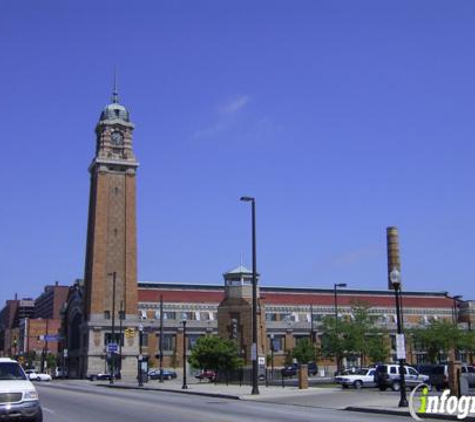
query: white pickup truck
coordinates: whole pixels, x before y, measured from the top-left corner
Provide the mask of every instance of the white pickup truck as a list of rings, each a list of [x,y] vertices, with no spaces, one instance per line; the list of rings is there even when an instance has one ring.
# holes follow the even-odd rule
[[[357,389],[364,387],[373,387],[376,385],[374,379],[376,368],[361,368],[356,370],[352,373],[345,375],[339,375],[335,378],[335,382],[341,384],[342,388],[348,388],[351,386]]]

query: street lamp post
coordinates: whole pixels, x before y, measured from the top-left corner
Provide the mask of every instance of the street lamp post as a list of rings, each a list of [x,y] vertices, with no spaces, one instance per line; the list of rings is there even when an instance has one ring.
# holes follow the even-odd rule
[[[119,364],[118,371],[119,379],[121,379],[122,359],[122,346],[123,340],[122,336],[123,326],[123,320],[125,319],[124,302],[122,299],[120,303],[119,320]]]
[[[339,331],[338,330],[338,313],[337,288],[343,288],[347,287],[347,283],[335,283],[334,286],[334,301],[335,323],[335,338],[337,350],[336,351],[336,357],[337,371],[339,374],[340,370],[340,354],[338,340]]]
[[[255,215],[256,213],[255,198],[251,197],[241,197],[240,200],[246,202],[251,202],[252,208],[252,259],[253,263],[252,276],[252,348],[251,352],[252,364],[252,390],[251,394],[256,395],[260,394],[258,383],[258,362],[257,358],[258,352],[257,319],[257,275],[256,252],[256,220]]]
[[[186,321],[185,318],[182,322],[183,326],[183,382],[182,389],[188,389],[187,383],[186,372]]]
[[[397,331],[401,344],[404,345],[404,335],[402,325],[403,316],[400,301],[401,279],[400,273],[395,266],[390,273],[390,280],[394,289],[395,293],[396,306],[397,320]],[[401,351],[397,350],[397,357],[399,361],[400,387],[400,400],[398,406],[401,407],[408,407],[408,403],[406,395],[405,370],[405,350]]]
[[[160,373],[159,378],[159,382],[162,383],[164,382],[163,377],[163,295],[161,295],[160,298],[160,318],[159,339],[159,369]]]
[[[458,327],[458,301],[462,299],[463,295],[456,295],[452,297],[453,301],[453,319],[454,325],[457,330]],[[454,345],[454,354],[453,359],[458,361],[459,357],[459,352],[458,348]]]
[[[111,323],[112,321],[111,334],[111,343],[115,343],[115,305],[116,283],[116,272],[112,272],[112,283],[113,281],[112,290],[112,318]],[[111,361],[111,365],[110,384],[114,383],[115,368],[114,367],[114,353],[116,352],[111,349],[107,352],[109,352]]]
[[[144,324],[140,323],[138,329],[139,327],[139,348],[138,369],[138,385],[139,387],[143,387],[142,368],[142,362],[143,358],[142,354],[143,342],[143,325]]]

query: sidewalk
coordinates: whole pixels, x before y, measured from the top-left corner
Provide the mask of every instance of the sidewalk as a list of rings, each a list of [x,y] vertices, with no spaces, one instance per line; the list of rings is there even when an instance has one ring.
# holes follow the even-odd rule
[[[206,382],[199,382],[192,378],[188,384],[188,389],[182,389],[182,382],[179,378],[161,383],[155,380],[144,383],[144,387],[138,387],[137,382],[117,381],[111,385],[107,382],[101,382],[97,384],[103,387],[123,389],[137,389],[161,391],[183,394],[197,395],[236,400],[248,400],[279,404],[360,412],[391,415],[410,416],[408,408],[398,408],[399,393],[391,392],[381,392],[374,389],[354,390],[343,390],[339,387],[311,387],[305,390],[301,390],[297,387],[259,386],[260,395],[251,395],[251,386],[247,385],[217,384]],[[455,415],[427,415],[430,419],[453,420],[458,420]],[[474,417],[469,417],[464,420],[475,421]]]
[[[252,386],[245,384],[240,385],[236,384],[213,383],[205,381],[201,382],[192,379],[187,383],[188,389],[182,389],[182,381],[178,379],[164,381],[162,384],[157,380],[152,380],[143,384],[143,387],[139,387],[137,382],[119,381],[115,381],[112,385],[107,382],[102,382],[97,384],[103,386],[112,388],[135,389],[153,390],[171,392],[185,394],[199,395],[232,399],[239,400],[261,400],[270,398],[287,397],[322,394],[340,389],[337,388],[310,388],[306,390],[299,390],[299,388],[294,386],[287,386],[284,388],[280,386],[259,386],[260,395],[251,395]]]

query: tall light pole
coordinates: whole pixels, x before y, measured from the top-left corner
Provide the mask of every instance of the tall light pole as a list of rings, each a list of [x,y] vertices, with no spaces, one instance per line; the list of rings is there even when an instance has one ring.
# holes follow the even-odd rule
[[[143,344],[143,326],[142,322],[140,322],[139,327],[139,348],[138,369],[138,386],[141,387],[143,386],[142,362],[143,360],[142,352]]]
[[[240,200],[246,202],[251,202],[252,208],[252,259],[253,263],[252,276],[252,348],[251,352],[252,364],[252,390],[251,394],[256,395],[260,394],[258,383],[258,359],[257,361],[258,349],[257,320],[257,274],[256,251],[256,237],[255,198],[251,197],[241,197]]]
[[[339,333],[338,328],[338,307],[337,294],[338,288],[343,288],[347,287],[347,283],[335,283],[334,286],[334,302],[335,324],[335,338],[337,350],[336,351],[336,355],[337,371],[339,374],[340,370],[340,353],[338,341],[338,337]]]
[[[159,369],[160,373],[159,378],[159,382],[161,383],[165,382],[163,380],[163,295],[161,295],[160,298],[160,318],[159,339]]]
[[[313,304],[311,304],[310,307],[310,341],[314,346],[316,342],[316,335],[314,323],[314,315]]]
[[[112,272],[112,283],[113,281],[112,290],[112,316],[111,339],[111,343],[115,343],[115,306],[116,284],[116,272]],[[114,353],[115,353],[111,348],[109,351],[111,361],[111,365],[110,384],[114,383],[115,368],[114,367]]]
[[[270,336],[270,342],[271,360],[272,378],[273,380],[274,378],[274,369],[275,371],[274,362],[274,354],[275,350],[274,337],[274,333],[271,333]]]
[[[458,301],[462,299],[463,295],[455,295],[457,296],[453,296],[453,316],[454,326],[456,330],[458,327]],[[458,360],[459,356],[459,351],[457,346],[454,346],[454,360]]]
[[[397,320],[397,331],[398,337],[397,342],[397,357],[399,361],[400,387],[400,400],[398,406],[401,407],[408,407],[408,403],[406,395],[405,372],[405,359],[404,336],[402,325],[402,321],[403,317],[400,302],[401,278],[400,273],[396,267],[394,267],[389,274],[389,278],[395,293]]]
[[[187,383],[186,372],[186,324],[186,320],[185,318],[182,322],[183,326],[183,380],[182,389],[188,389]]]
[[[124,318],[125,320],[124,302],[122,299],[120,303],[119,320],[119,365],[118,369],[119,379],[121,379],[122,359],[122,344],[123,340],[122,336],[123,322]]]

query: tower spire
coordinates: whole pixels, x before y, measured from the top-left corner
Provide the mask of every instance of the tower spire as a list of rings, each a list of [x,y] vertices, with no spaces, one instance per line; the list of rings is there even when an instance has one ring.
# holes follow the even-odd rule
[[[117,84],[117,72],[115,66],[114,68],[114,77],[113,88],[112,99],[112,103],[119,103],[119,96]]]

